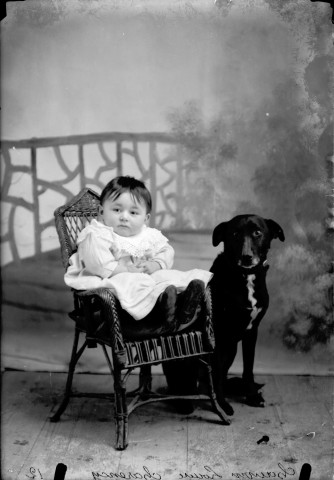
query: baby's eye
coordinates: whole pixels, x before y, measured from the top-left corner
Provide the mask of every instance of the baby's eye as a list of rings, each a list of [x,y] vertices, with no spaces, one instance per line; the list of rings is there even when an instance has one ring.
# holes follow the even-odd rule
[[[133,211],[129,212],[133,215],[137,215],[139,213],[135,211]]]
[[[121,210],[118,208],[113,208],[114,213],[115,212],[119,212]]]

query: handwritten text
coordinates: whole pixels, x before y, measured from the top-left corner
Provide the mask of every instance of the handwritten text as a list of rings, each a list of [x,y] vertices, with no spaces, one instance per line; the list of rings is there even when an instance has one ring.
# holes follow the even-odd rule
[[[161,476],[158,473],[150,472],[147,466],[143,466],[144,473],[140,472],[118,472],[120,473],[112,472],[91,472],[94,480],[104,478],[116,479],[131,480],[161,480]]]
[[[245,479],[249,480],[258,479],[270,479],[274,478],[283,479],[287,478],[287,476],[294,476],[296,472],[295,472],[294,468],[290,467],[286,468],[280,463],[278,465],[279,471],[255,472],[251,471],[240,473],[232,473],[232,477],[239,479]]]

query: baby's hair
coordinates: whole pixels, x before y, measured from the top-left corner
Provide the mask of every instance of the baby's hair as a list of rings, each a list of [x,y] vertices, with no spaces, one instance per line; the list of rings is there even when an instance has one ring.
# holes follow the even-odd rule
[[[144,202],[146,206],[147,213],[150,213],[152,208],[152,202],[151,195],[149,191],[146,187],[144,183],[130,176],[118,176],[109,182],[104,188],[102,192],[100,197],[100,201],[101,205],[109,198],[111,197],[116,200],[123,192],[128,192],[139,202],[145,201]]]

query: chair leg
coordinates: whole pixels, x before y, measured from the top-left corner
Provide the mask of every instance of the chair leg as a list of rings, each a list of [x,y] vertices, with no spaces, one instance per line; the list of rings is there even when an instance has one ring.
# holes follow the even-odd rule
[[[121,373],[121,369],[115,367],[114,372],[114,397],[115,413],[116,439],[116,443],[115,448],[118,450],[124,450],[128,445],[128,413],[126,397],[126,392],[125,383],[122,379]]]
[[[213,410],[222,420],[224,425],[230,425],[230,420],[226,417],[225,413],[218,403],[216,395],[214,389],[212,374],[212,368],[210,363],[205,362],[205,366],[207,371],[209,394]]]
[[[74,340],[73,344],[71,357],[66,385],[65,390],[64,396],[62,402],[54,415],[50,419],[51,422],[58,422],[60,419],[60,417],[67,407],[70,399],[72,383],[76,364],[80,357],[83,352],[84,347],[78,356],[77,354],[77,350],[80,332],[76,327],[75,331]]]

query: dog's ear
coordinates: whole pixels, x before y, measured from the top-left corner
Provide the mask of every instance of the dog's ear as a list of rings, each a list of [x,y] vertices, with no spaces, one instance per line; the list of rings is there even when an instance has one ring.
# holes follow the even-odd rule
[[[282,242],[286,239],[285,238],[284,232],[282,228],[278,223],[273,220],[269,219],[266,219],[266,223],[268,227],[272,238],[279,238]]]
[[[225,241],[226,234],[227,228],[226,229],[228,222],[223,222],[216,226],[213,232],[212,239],[212,243],[214,247],[218,246],[219,244],[220,243]]]

